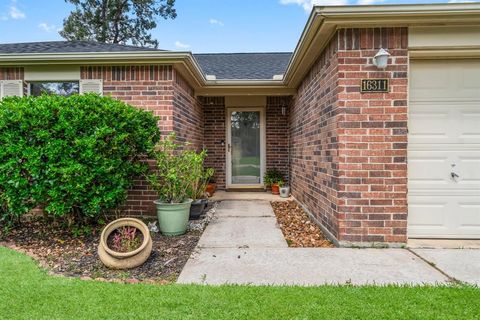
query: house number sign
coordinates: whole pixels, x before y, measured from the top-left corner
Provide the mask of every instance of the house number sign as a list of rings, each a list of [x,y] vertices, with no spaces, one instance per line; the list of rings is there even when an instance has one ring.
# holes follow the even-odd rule
[[[385,92],[389,92],[389,83],[388,79],[361,79],[361,93],[366,93]]]

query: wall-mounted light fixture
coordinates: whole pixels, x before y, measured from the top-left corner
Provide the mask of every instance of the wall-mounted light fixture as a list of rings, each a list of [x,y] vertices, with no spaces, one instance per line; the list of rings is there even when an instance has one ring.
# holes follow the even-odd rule
[[[373,58],[373,64],[379,69],[384,69],[387,67],[388,63],[388,59],[390,55],[390,53],[384,49],[382,48],[380,48],[380,49]]]

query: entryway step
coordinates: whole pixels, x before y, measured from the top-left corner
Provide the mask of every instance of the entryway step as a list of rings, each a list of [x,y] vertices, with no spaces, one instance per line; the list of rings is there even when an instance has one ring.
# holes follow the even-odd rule
[[[231,188],[224,190],[227,192],[264,192],[265,194],[266,190],[263,188]]]

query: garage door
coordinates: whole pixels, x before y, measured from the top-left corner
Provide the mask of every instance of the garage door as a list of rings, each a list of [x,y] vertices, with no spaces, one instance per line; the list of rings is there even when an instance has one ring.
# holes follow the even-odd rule
[[[408,156],[409,200],[408,233],[410,238],[480,238],[480,60],[431,60],[427,61],[412,61],[410,69],[409,138]]]

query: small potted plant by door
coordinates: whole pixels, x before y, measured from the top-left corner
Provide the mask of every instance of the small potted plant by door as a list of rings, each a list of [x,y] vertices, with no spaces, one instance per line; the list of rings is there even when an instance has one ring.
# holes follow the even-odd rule
[[[147,178],[152,188],[157,192],[159,199],[155,201],[160,230],[165,235],[171,236],[184,234],[187,230],[190,208],[193,200],[189,198],[189,189],[192,185],[191,168],[197,159],[198,155],[195,151],[190,149],[188,143],[180,144],[176,144],[176,135],[172,133],[157,145],[157,148],[152,152],[156,161],[156,167],[155,172],[147,176]]]
[[[282,173],[275,168],[267,170],[264,176],[264,183],[266,186],[271,188],[272,195],[273,194],[278,195],[279,193],[279,183],[283,185],[284,180],[283,177]]]
[[[108,267],[114,269],[127,269],[136,267],[141,265],[147,260],[151,253],[152,249],[152,241],[148,227],[140,220],[133,218],[122,218],[111,222],[106,226],[102,232],[98,249],[98,254],[102,262]]]
[[[189,196],[193,201],[190,210],[190,219],[198,219],[203,212],[207,204],[207,200],[206,187],[209,180],[212,176],[215,171],[211,168],[204,169],[204,160],[207,154],[205,150],[201,151],[203,152],[198,153],[193,162],[191,168],[191,173],[192,183],[189,189]]]
[[[206,192],[209,197],[213,196],[214,192],[215,193],[217,186],[215,178],[213,176],[209,178],[206,188]]]
[[[280,189],[279,188],[280,193],[280,197],[284,198],[288,198],[290,194],[290,187],[284,184],[283,180],[279,185]]]

